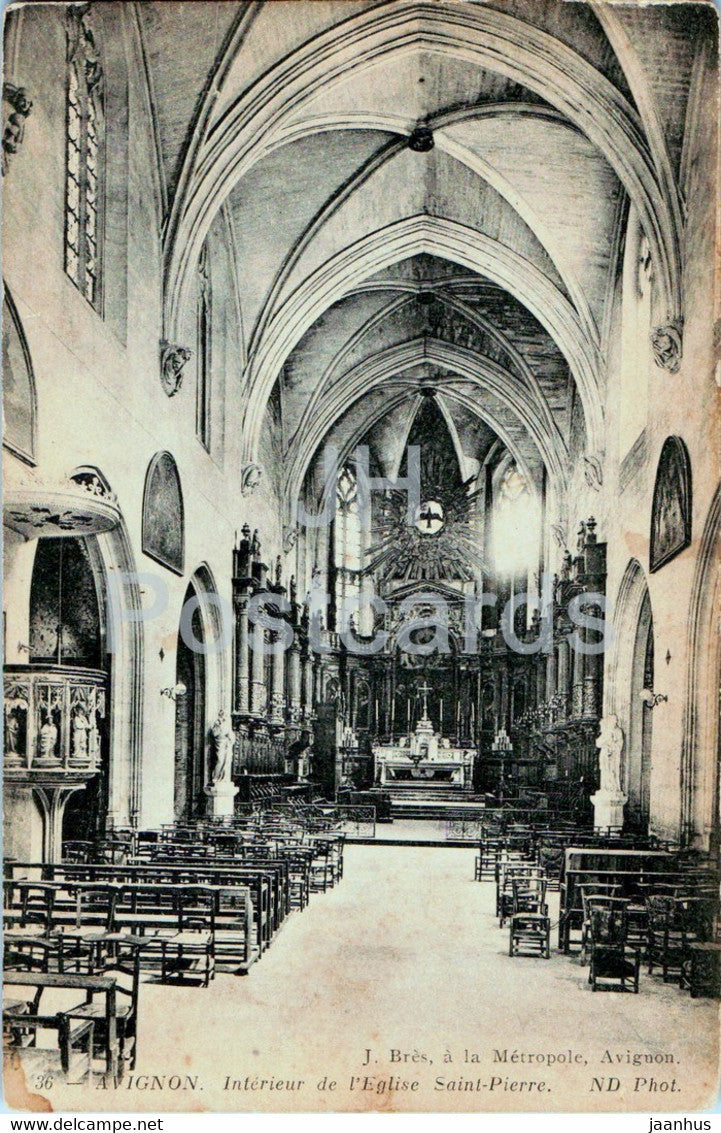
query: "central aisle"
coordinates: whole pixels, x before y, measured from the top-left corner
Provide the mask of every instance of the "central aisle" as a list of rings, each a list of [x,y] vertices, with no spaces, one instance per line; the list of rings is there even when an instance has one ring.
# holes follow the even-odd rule
[[[499,929],[493,913],[493,885],[472,882],[474,850],[355,845],[346,847],[345,877],[334,890],[314,895],[306,912],[291,916],[268,952],[245,978],[219,974],[208,990],[143,984],[137,1074],[198,1076],[197,1090],[140,1090],[135,1087],[97,1092],[98,1106],[121,1109],[303,1110],[364,1109],[398,1110],[589,1109],[689,1110],[703,1105],[712,1092],[718,1007],[643,974],[640,995],[589,992],[586,969],[569,957],[509,959],[506,932]],[[419,1081],[418,1092],[349,1089],[350,1080],[368,1074]],[[574,1052],[583,1062],[570,1066],[510,1062],[513,1050],[533,1056]],[[274,1079],[305,1081],[299,1092],[250,1088],[248,1082]],[[633,1089],[637,1076],[677,1083],[678,1094]],[[614,1075],[622,1082],[618,1092],[592,1092],[592,1078]],[[505,1089],[501,1080],[546,1082],[544,1093]],[[436,1079],[482,1082],[477,1090],[436,1089]],[[654,1064],[628,1065],[627,1053],[650,1056]],[[318,1082],[325,1077],[338,1083],[335,1091],[317,1089]],[[379,1061],[363,1067],[367,1047]],[[399,1063],[391,1051],[403,1051],[410,1059]],[[466,1050],[479,1056],[476,1063],[463,1061]],[[241,1087],[225,1090],[226,1076]]]

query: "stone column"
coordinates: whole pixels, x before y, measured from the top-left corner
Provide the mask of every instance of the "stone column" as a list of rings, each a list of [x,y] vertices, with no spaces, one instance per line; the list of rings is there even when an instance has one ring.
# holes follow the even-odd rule
[[[322,670],[319,658],[315,657],[311,663],[312,681],[312,694],[310,702],[310,708],[312,709],[314,705],[320,703],[322,690]]]
[[[64,811],[71,794],[86,787],[86,781],[70,785],[57,786],[36,786],[33,791],[42,815],[43,823],[43,862],[54,863],[62,861],[62,832]]]
[[[584,668],[584,655],[578,648],[572,647],[572,714],[580,717],[583,713],[583,700]],[[582,642],[585,636],[584,631],[579,629],[577,633]]]
[[[271,658],[272,676],[271,675],[272,684],[270,710],[270,719],[275,725],[284,723],[285,698],[284,694],[285,678],[285,649],[281,641],[277,640],[274,644],[274,651]]]
[[[313,677],[313,666],[312,653],[309,653],[302,657],[301,670],[302,691],[303,713],[304,719],[307,723],[312,719],[314,706],[313,693],[314,682]]]
[[[264,662],[265,658],[265,628],[257,623],[253,630],[253,641],[251,675],[251,711],[254,716],[260,717],[265,715],[267,706],[267,690],[265,684]]]
[[[542,654],[538,657],[536,669],[536,704],[540,705],[544,702],[547,671],[547,663]]]
[[[500,718],[499,727],[508,728],[510,724],[510,685],[509,674],[507,664],[504,664],[501,670],[500,677]]]
[[[556,652],[554,646],[546,657],[546,666],[545,693],[546,699],[550,699],[556,692]]]
[[[288,660],[288,702],[290,721],[295,722],[301,718],[302,681],[301,666],[301,659],[299,650],[296,645],[290,648]]]
[[[249,644],[247,607],[244,601],[236,603],[235,614],[235,682],[236,712],[243,714],[247,714],[249,710]]]
[[[568,695],[569,691],[570,678],[569,665],[569,646],[568,641],[564,638],[558,643],[558,667],[557,672],[558,692],[564,695]]]

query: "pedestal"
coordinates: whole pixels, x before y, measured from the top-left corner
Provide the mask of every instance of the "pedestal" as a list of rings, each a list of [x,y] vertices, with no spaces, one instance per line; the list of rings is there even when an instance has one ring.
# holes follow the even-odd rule
[[[234,800],[240,789],[231,781],[212,784],[204,789],[207,800],[206,809],[207,816],[211,818],[220,818],[233,816],[234,810]]]
[[[627,796],[620,792],[614,792],[606,790],[600,790],[590,797],[594,808],[594,829],[610,829],[619,830],[623,828],[624,818],[624,807],[627,801]]]

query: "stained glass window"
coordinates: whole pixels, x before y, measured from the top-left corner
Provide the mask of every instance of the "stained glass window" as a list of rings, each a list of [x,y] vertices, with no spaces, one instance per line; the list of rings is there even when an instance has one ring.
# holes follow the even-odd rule
[[[68,276],[96,309],[100,309],[101,219],[101,170],[104,130],[101,62],[87,11],[73,7],[68,10],[68,63],[66,132],[65,269]]]

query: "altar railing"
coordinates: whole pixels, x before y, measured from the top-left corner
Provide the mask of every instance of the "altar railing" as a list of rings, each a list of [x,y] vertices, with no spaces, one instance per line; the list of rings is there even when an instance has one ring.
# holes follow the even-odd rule
[[[100,769],[100,726],[106,714],[107,696],[107,674],[102,671],[68,666],[12,665],[4,668],[4,777],[15,780],[62,776],[89,778]]]

